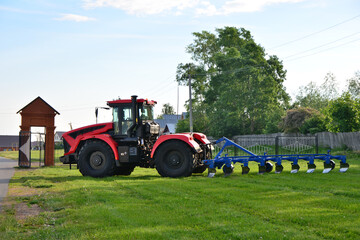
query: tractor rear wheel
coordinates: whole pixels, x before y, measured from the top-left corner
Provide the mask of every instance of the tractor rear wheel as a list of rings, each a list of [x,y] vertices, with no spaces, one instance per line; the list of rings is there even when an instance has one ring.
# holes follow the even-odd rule
[[[101,141],[89,141],[84,144],[80,150],[79,155],[79,161],[78,163],[79,169],[83,176],[99,177],[103,177],[110,176],[114,175],[116,167],[114,155],[110,147],[105,143]]]
[[[155,158],[155,162],[156,168],[159,174],[164,177],[174,177],[172,178],[189,176],[192,174],[194,166],[193,160],[193,155],[190,148],[186,144],[179,141],[170,141],[162,144],[157,151]]]

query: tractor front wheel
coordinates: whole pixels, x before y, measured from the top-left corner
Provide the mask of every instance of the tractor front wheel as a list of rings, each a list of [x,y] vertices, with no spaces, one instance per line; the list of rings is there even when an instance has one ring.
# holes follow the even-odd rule
[[[161,145],[157,151],[155,158],[155,162],[156,168],[159,174],[164,177],[174,177],[172,178],[189,176],[192,174],[194,166],[193,160],[193,155],[190,148],[184,143],[179,141],[169,141],[171,142],[166,142]]]
[[[89,141],[84,144],[80,150],[79,155],[79,159],[78,166],[79,164],[79,169],[83,176],[100,177],[113,176],[116,168],[114,155],[110,147],[106,143],[99,141]]]

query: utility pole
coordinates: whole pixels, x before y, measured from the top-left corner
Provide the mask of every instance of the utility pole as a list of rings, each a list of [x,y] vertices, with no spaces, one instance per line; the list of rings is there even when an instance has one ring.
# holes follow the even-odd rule
[[[177,90],[177,115],[179,115],[179,85],[178,83]]]
[[[189,72],[189,84],[188,82],[189,88],[189,112],[190,128],[190,133],[194,132],[193,131],[193,123],[192,108],[192,99],[191,84],[191,76]]]

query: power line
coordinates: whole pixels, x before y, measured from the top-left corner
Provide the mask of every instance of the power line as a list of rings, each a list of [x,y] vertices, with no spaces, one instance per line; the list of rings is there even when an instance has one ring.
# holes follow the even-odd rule
[[[271,50],[279,48],[290,44],[307,38],[323,32],[338,26],[353,20],[359,17],[360,17],[360,14],[351,18],[336,24],[321,30],[304,36],[297,39],[292,40],[276,46],[269,49]]]
[[[321,51],[316,52],[311,54],[299,57],[288,60],[286,61],[292,61],[307,57],[321,53],[332,49],[337,48],[342,46],[347,45],[360,40],[360,38],[358,39],[356,39],[342,44],[329,48],[325,49]]]
[[[351,37],[360,33],[360,32],[359,32],[352,34],[336,40],[326,43],[310,49],[300,52],[294,54],[289,56],[285,57],[285,59],[293,57],[310,51],[315,50],[322,47],[329,45],[334,43],[345,39]]]

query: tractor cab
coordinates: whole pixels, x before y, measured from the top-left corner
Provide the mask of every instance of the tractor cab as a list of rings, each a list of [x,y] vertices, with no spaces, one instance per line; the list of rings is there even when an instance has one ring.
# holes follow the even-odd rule
[[[152,101],[145,99],[137,99],[137,96],[132,96],[131,99],[121,99],[107,102],[108,106],[112,107],[113,111],[113,121],[114,135],[119,138],[145,138],[150,136],[148,135],[159,135],[160,128],[158,124],[153,121],[153,108],[157,101]]]

